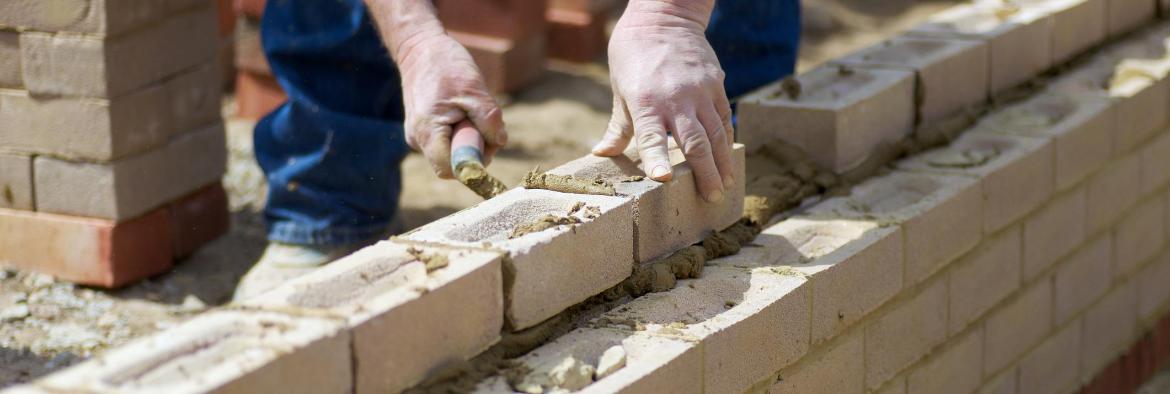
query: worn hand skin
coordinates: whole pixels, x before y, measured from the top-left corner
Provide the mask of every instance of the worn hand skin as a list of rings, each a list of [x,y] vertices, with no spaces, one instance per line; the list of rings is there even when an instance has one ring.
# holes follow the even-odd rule
[[[732,137],[730,105],[723,84],[724,74],[713,50],[704,35],[714,4],[714,0],[631,0],[624,14],[615,27],[608,48],[614,99],[613,115],[603,140],[593,148],[593,153],[600,156],[615,156],[621,154],[635,136],[643,168],[651,178],[660,181],[670,181],[672,173],[667,151],[668,131],[672,133],[693,170],[698,190],[708,202],[722,201],[725,189],[734,185],[731,153]]]
[[[507,143],[507,135],[500,107],[488,91],[482,75],[466,49],[444,32],[431,0],[365,0],[379,28],[384,42],[401,73],[406,118],[404,126],[407,144],[425,155],[437,176],[446,179],[454,178],[450,163],[450,146],[454,125],[465,119],[469,119],[483,136],[485,143],[484,160],[487,165],[498,149]]]

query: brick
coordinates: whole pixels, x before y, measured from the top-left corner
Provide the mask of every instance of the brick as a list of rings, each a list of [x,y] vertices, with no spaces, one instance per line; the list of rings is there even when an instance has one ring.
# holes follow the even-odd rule
[[[1155,257],[1162,250],[1165,243],[1165,225],[1164,198],[1153,198],[1135,207],[1117,226],[1114,231],[1114,252],[1115,276],[1119,277],[1128,276],[1133,273],[1144,263]]]
[[[1133,150],[1162,129],[1167,122],[1165,109],[1170,101],[1170,80],[1166,79],[1170,64],[1163,59],[1154,60],[1146,59],[1154,51],[1166,51],[1142,39],[1123,48],[1102,53],[1077,70],[1056,80],[1053,90],[1060,94],[1110,98],[1113,102],[1115,116],[1113,149],[1115,156],[1121,156]]]
[[[635,261],[642,263],[662,257],[700,241],[715,231],[722,230],[736,223],[742,215],[746,180],[744,146],[737,143],[732,150],[733,174],[737,182],[733,189],[725,191],[724,200],[719,203],[709,203],[698,194],[692,169],[678,148],[672,148],[669,155],[672,166],[673,177],[671,181],[664,183],[648,179],[634,182],[627,181],[632,176],[647,176],[641,168],[642,163],[635,152],[613,158],[588,155],[550,170],[551,174],[576,176],[587,179],[603,179],[613,182],[617,193],[634,198]]]
[[[1160,132],[1159,136],[1152,140],[1141,149],[1141,154],[1142,168],[1141,172],[1142,194],[1147,195],[1155,192],[1170,182],[1170,132]]]
[[[60,0],[53,1],[33,0],[12,0],[0,5],[0,27],[17,28],[28,30],[55,32],[87,33],[113,36],[154,22],[176,12],[189,9],[206,2],[195,0]]]
[[[1049,11],[1053,13],[1054,22],[1053,31],[1053,56],[1054,64],[1062,64],[1104,42],[1107,34],[1107,23],[1106,10],[1110,0],[1042,0],[1035,2],[1047,5]]]
[[[918,294],[899,305],[893,307],[884,315],[879,317],[865,328],[866,356],[866,384],[869,389],[877,389],[901,371],[926,355],[932,347],[944,341],[947,336],[947,288],[945,280],[937,280],[926,287]]]
[[[305,276],[296,279],[247,301],[246,305],[278,311],[301,310],[313,315],[335,316],[343,319],[352,335],[355,360],[356,391],[364,392],[385,390],[395,392],[410,388],[441,367],[468,360],[498,341],[503,324],[503,299],[502,254],[496,252],[384,241],[359,251]],[[425,262],[411,253],[412,248],[424,256],[442,256],[448,260],[448,266],[428,273]],[[459,324],[451,324],[452,317],[457,317]]]
[[[1088,243],[1060,264],[1054,273],[1055,324],[1062,325],[1067,322],[1104,295],[1109,289],[1112,283],[1112,239],[1108,237],[1100,237]]]
[[[110,98],[120,96],[214,59],[218,49],[216,37],[216,16],[212,6],[203,6],[192,11],[169,17],[148,28],[129,34],[112,38],[31,32],[22,33],[20,42],[24,83],[29,90],[37,94]]]
[[[913,370],[908,377],[908,393],[942,393],[973,392],[978,389],[983,379],[981,370],[983,345],[981,331],[975,330],[960,338],[952,340],[950,346],[935,357]]]
[[[436,4],[438,15],[445,28],[451,30],[507,39],[512,39],[544,33],[546,28],[545,17],[548,1],[538,0],[438,0]]]
[[[1086,200],[1084,188],[1078,188],[1053,199],[1046,205],[1028,217],[1024,223],[1024,244],[1023,277],[1025,281],[1030,281],[1057,261],[1077,248],[1086,238],[1085,222],[1086,214]]]
[[[1139,155],[1129,155],[1115,160],[1087,181],[1086,188],[1087,219],[1086,228],[1089,234],[1096,234],[1109,228],[1120,218],[1122,214],[1136,203],[1140,197],[1139,193],[1133,192],[1141,189],[1140,182],[1141,164]]]
[[[170,204],[168,210],[170,215],[172,244],[172,250],[175,257],[180,258],[189,256],[201,247],[227,233],[230,228],[231,222],[227,193],[219,182],[201,189]]]
[[[352,388],[350,337],[337,322],[320,318],[298,317],[265,312],[215,311],[198,316],[175,327],[101,354],[88,361],[39,380],[38,385],[52,390],[120,392],[136,391],[147,392],[263,392],[286,391],[291,388],[308,392],[337,393],[350,392]]]
[[[48,274],[66,281],[105,287],[116,287],[169,270],[172,266],[169,217],[164,210],[158,210],[138,218],[118,223],[112,221],[12,210],[0,209],[0,263],[14,268]]]
[[[680,281],[675,288],[667,292],[647,294],[603,315],[598,321],[613,327],[633,328],[628,325],[636,325],[651,334],[700,341],[703,347],[704,392],[741,392],[754,383],[767,378],[782,368],[795,362],[809,350],[808,333],[809,290],[804,279],[791,275],[778,275],[767,269],[746,270],[737,268],[707,267],[700,279]],[[683,323],[683,328],[672,328],[671,323]]]
[[[989,52],[987,44],[981,41],[907,36],[900,36],[853,53],[834,62],[851,66],[893,68],[916,72],[917,78],[917,99],[920,122],[928,125],[942,122],[950,118],[983,105],[989,99]],[[962,74],[965,78],[953,78]]]
[[[1170,314],[1163,316],[1156,325],[1154,329],[1153,341],[1154,351],[1158,369],[1163,369],[1170,365]]]
[[[19,33],[0,31],[0,88],[19,88],[23,86],[21,71],[21,66],[19,40]]]
[[[990,4],[969,4],[954,7],[934,15],[925,23],[911,29],[909,34],[936,37],[952,37],[982,40],[988,42],[990,53],[990,92],[994,95],[1032,79],[1052,65],[1053,19],[1048,13],[1025,9],[1004,18],[1004,7]]]
[[[1107,13],[1108,17],[1107,24],[1110,36],[1117,36],[1126,33],[1139,27],[1152,20],[1157,14],[1156,9],[1157,5],[1154,1],[1138,0],[1109,0]]]
[[[510,253],[506,268],[512,274],[506,290],[506,314],[513,330],[530,327],[621,282],[631,274],[633,267],[633,202],[630,198],[570,194],[541,190],[515,189],[451,216],[438,220],[404,235],[404,239],[444,243],[453,245],[486,246]],[[510,239],[513,228],[536,221],[547,215],[565,216],[579,202],[600,209],[600,215],[592,219],[582,216],[583,212],[576,213],[584,222],[578,225],[564,225]],[[580,245],[592,245],[584,249]]]
[[[1079,385],[1077,373],[1078,351],[1078,344],[1081,340],[1082,333],[1079,326],[1074,324],[1066,327],[1045,341],[1020,361],[1019,372],[1019,393],[1053,394],[1070,392]],[[1087,332],[1084,337],[1089,337]]]
[[[246,17],[256,20],[261,19],[264,10],[266,6],[267,0],[236,0],[233,2],[235,8],[238,12]]]
[[[1020,286],[1021,254],[1021,232],[1018,226],[1014,226],[989,239],[958,262],[949,274],[950,285],[949,332],[955,334],[965,329],[968,324],[975,321],[992,307],[1013,293]]]
[[[451,31],[447,32],[468,50],[484,77],[489,90],[495,93],[506,93],[513,92],[532,83],[542,75],[545,69],[546,45],[546,37],[542,34],[512,39],[501,38],[456,31]]]
[[[34,211],[32,160],[32,156],[0,152],[0,208],[5,208]]]
[[[974,176],[980,178],[983,191],[984,233],[994,233],[1039,207],[1052,196],[1054,188],[1053,148],[1049,140],[1001,135],[977,131],[966,133],[949,146],[925,152],[902,161],[897,166],[902,169]]]
[[[900,376],[890,381],[874,393],[876,394],[907,394],[907,378],[904,376]]]
[[[978,391],[979,394],[1013,394],[1017,393],[1017,378],[1018,374],[1016,369],[1011,369],[988,380]]]
[[[781,371],[778,380],[771,388],[770,393],[857,393],[864,392],[864,344],[862,335],[854,334],[845,336],[819,351],[802,358],[800,364]]]
[[[1137,311],[1136,288],[1130,282],[1114,286],[1114,289],[1086,312],[1083,318],[1084,338],[1081,345],[1082,360],[1080,369],[1084,380],[1089,380],[1100,371],[1112,360],[1123,351],[1136,332]]]
[[[1118,98],[1121,103],[1117,107],[1117,122],[1114,145],[1116,154],[1121,154],[1135,149],[1159,131],[1166,123],[1166,113],[1165,108],[1170,107],[1170,80],[1153,81],[1143,78],[1134,77],[1116,81],[1110,90],[1110,94]]]
[[[34,178],[38,211],[119,220],[135,217],[154,209],[204,186],[219,180],[225,171],[226,161],[225,134],[221,124],[178,137],[159,149],[106,164],[67,161],[40,156],[34,160]]]
[[[1139,317],[1144,321],[1153,321],[1160,317],[1165,312],[1170,301],[1170,263],[1170,254],[1164,254],[1133,278],[1138,287],[1138,305]]]
[[[606,34],[606,24],[608,20],[609,10],[601,10],[592,12],[569,10],[551,6],[546,13],[546,19],[549,26],[547,35],[548,39],[547,51],[550,58],[565,60],[575,62],[588,62],[603,56],[607,50],[608,38]]]
[[[749,94],[739,101],[737,140],[746,145],[749,152],[773,141],[782,141],[803,150],[819,166],[838,173],[845,172],[866,162],[877,149],[903,140],[912,132],[914,121],[914,74],[909,71],[877,69],[853,69],[848,73],[835,66],[823,66],[797,76],[801,92],[797,98],[788,97],[779,82],[768,85]]]
[[[245,71],[239,71],[236,78],[237,115],[241,118],[256,121],[272,112],[287,101],[287,95],[274,77],[261,75]]]
[[[1031,137],[1052,139],[1056,158],[1055,171],[1055,185],[1057,190],[1066,190],[1076,185],[1106,164],[1112,156],[1112,128],[1115,122],[1112,104],[1109,100],[1100,97],[1068,95],[1047,91],[1023,103],[1009,107],[986,117],[978,124],[981,130]]]
[[[1017,293],[1017,297],[991,313],[984,324],[985,338],[984,373],[990,375],[1008,366],[1025,351],[1046,337],[1051,330],[1052,292],[1051,281],[1042,280]]]

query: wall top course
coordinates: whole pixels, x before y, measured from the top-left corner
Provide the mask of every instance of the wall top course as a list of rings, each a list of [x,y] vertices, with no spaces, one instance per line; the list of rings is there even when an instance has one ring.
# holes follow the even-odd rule
[[[1100,97],[1067,95],[1051,90],[1047,90],[1028,100],[993,113],[982,119],[977,126],[981,130],[1041,138],[1047,138],[1060,135],[1081,125],[1111,108],[1111,101]]]
[[[881,69],[857,69],[845,66],[825,65],[808,71],[795,77],[796,85],[790,82],[780,81],[765,86],[743,97],[740,101],[757,103],[761,105],[774,105],[835,111],[850,107],[860,101],[871,97],[882,91],[896,86],[907,79],[913,78],[913,73],[903,70]]]
[[[985,39],[1001,35],[1020,26],[1042,21],[1051,21],[1048,9],[1025,8],[984,2],[985,3],[963,4],[948,9],[933,15],[924,23],[910,29],[909,34],[923,34],[948,37],[980,39]]]
[[[928,151],[896,163],[898,168],[910,170],[965,174],[984,177],[1043,148],[1051,142],[1046,139],[1004,135],[992,133],[976,126],[948,146]]]
[[[859,50],[836,60],[835,63],[854,65],[873,65],[887,67],[907,68],[917,70],[958,54],[986,44],[979,41],[933,37],[902,35]]]
[[[875,220],[882,225],[897,224],[921,215],[926,211],[954,197],[965,189],[976,186],[978,181],[972,178],[950,175],[896,171],[886,175],[869,179],[853,188],[848,196],[832,198],[809,209],[808,216],[825,216]]]

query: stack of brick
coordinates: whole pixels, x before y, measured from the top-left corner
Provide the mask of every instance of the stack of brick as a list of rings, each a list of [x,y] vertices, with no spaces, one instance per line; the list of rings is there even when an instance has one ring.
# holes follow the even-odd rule
[[[69,3],[17,0],[0,4],[0,261],[3,265],[47,273],[70,281],[101,286],[117,286],[170,269],[172,262],[227,231],[226,198],[218,180],[224,171],[226,152],[220,110],[221,86],[215,2],[200,0],[155,2],[81,1]]]
[[[485,77],[489,90],[495,93],[510,93],[535,81],[544,72],[548,24],[544,18],[548,7],[547,0],[435,0],[439,17],[449,34],[466,47]]]
[[[240,118],[255,121],[268,114],[287,100],[286,94],[273,75],[262,49],[260,31],[260,23],[267,0],[235,0],[235,10],[240,15],[235,36],[235,88],[237,108],[236,116]]]
[[[606,29],[610,13],[616,4],[614,0],[550,0],[546,17],[548,24],[548,57],[573,62],[586,62],[594,60],[606,53],[608,40]]]

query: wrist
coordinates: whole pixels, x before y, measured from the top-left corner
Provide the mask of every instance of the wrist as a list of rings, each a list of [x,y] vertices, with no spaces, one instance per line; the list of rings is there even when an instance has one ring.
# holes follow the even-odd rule
[[[696,28],[705,30],[709,22],[714,5],[714,0],[631,0],[618,23],[620,27],[677,27]]]

